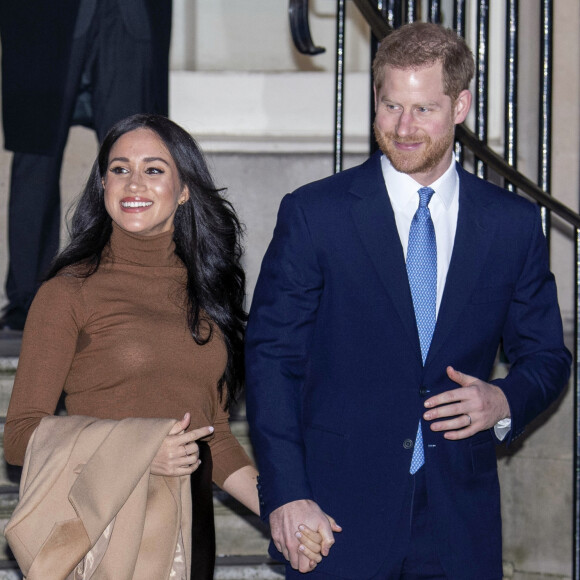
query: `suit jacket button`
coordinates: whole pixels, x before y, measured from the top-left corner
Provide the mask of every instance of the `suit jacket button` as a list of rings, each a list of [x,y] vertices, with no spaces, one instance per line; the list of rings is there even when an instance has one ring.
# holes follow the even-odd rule
[[[421,386],[419,393],[421,397],[426,397],[430,392],[431,391],[424,386]]]
[[[414,445],[414,444],[413,440],[409,439],[405,439],[403,443],[403,447],[406,449],[411,449]]]

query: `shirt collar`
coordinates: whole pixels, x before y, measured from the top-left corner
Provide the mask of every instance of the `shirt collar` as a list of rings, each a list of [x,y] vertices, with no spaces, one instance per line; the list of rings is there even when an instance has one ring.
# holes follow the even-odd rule
[[[423,186],[417,182],[407,174],[397,171],[391,164],[387,157],[383,154],[381,157],[381,166],[388,194],[392,204],[398,208],[402,208],[411,203],[415,208],[417,204],[416,193]],[[451,205],[454,197],[458,189],[458,175],[456,170],[455,159],[453,155],[450,165],[443,175],[430,185],[435,191],[435,195],[439,197],[447,210]]]

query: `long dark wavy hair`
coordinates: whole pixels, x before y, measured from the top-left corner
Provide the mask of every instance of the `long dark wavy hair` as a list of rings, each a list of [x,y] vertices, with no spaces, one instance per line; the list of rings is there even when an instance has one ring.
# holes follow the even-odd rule
[[[189,199],[178,207],[174,219],[174,240],[177,254],[187,268],[188,325],[197,344],[206,344],[211,338],[213,330],[208,334],[206,320],[208,316],[219,328],[224,338],[228,354],[227,367],[218,384],[220,396],[224,398],[223,386],[226,385],[225,408],[234,401],[243,384],[243,336],[247,317],[243,305],[245,294],[245,275],[240,263],[242,253],[240,223],[232,206],[221,194],[222,190],[216,188],[202,153],[192,136],[175,123],[160,115],[139,114],[125,118],[114,125],[105,137],[85,187],[78,201],[69,226],[70,242],[55,259],[46,279],[50,279],[67,267],[83,265],[66,270],[80,277],[89,277],[98,269],[103,250],[109,242],[112,230],[112,220],[105,208],[102,179],[106,174],[111,148],[122,135],[138,129],[146,129],[154,132],[166,146],[176,165],[182,186],[189,189]]]

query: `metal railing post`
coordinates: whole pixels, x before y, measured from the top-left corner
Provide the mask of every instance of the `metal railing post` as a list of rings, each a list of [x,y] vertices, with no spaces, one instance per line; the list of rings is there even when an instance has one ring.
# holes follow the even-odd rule
[[[573,446],[574,454],[573,477],[574,481],[573,490],[573,531],[572,538],[573,542],[572,557],[572,580],[580,580],[580,542],[579,531],[580,509],[580,412],[579,408],[580,398],[580,336],[579,332],[580,312],[580,228],[575,228],[575,301],[574,324],[574,378],[575,382],[574,397],[574,433]]]
[[[488,109],[487,102],[488,80],[488,63],[489,57],[488,50],[489,28],[489,4],[488,0],[479,0],[478,4],[477,17],[478,22],[477,29],[476,77],[476,89],[475,99],[476,103],[475,128],[475,132],[479,140],[483,143],[487,143],[487,131]],[[475,171],[478,177],[485,179],[487,172],[485,165],[478,159],[476,163]]]
[[[551,105],[552,93],[552,0],[542,0],[541,11],[541,29],[540,34],[541,44],[540,67],[541,65],[540,76],[541,87],[540,96],[540,124],[539,128],[540,142],[538,165],[538,185],[546,192],[551,192],[551,162],[550,158],[552,123]],[[542,207],[542,219],[544,232],[550,245],[550,215],[546,209]]]
[[[504,122],[504,157],[507,163],[516,169],[517,165],[517,79],[518,57],[518,16],[519,0],[508,0],[506,7],[506,37],[505,98],[506,104]],[[513,185],[506,180],[503,184],[511,191],[515,190]]]
[[[457,0],[454,4],[453,27],[459,36],[465,37],[465,22],[466,18],[465,13],[465,0]],[[456,139],[454,149],[455,157],[458,163],[463,164],[464,156],[463,147],[459,140]]]
[[[335,90],[335,131],[334,154],[334,172],[337,173],[342,170],[343,160],[343,118],[344,82],[344,54],[345,32],[345,0],[337,0],[337,17],[336,40],[336,67]]]
[[[429,22],[440,23],[441,21],[441,9],[440,0],[429,0],[429,11],[428,18]]]

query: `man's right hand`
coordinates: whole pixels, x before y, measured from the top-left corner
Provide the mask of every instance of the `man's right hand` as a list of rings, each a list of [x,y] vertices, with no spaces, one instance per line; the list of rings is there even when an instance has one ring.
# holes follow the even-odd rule
[[[280,506],[270,514],[270,525],[272,538],[275,546],[290,563],[293,568],[303,572],[308,572],[316,566],[316,562],[306,556],[300,548],[301,544],[296,535],[300,525],[306,525],[312,530],[318,532],[322,538],[320,554],[327,556],[331,547],[335,543],[333,532],[341,532],[341,527],[335,523],[333,519],[325,514],[316,503],[310,500],[297,500]]]

